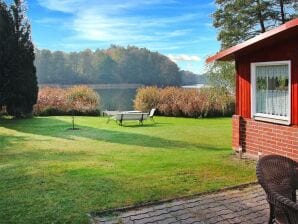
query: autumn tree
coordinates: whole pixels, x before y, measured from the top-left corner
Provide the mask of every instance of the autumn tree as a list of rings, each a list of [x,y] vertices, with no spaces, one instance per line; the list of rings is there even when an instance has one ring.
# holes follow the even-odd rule
[[[71,84],[92,84],[127,83],[135,83],[148,85],[167,86],[175,85],[176,86],[181,85],[181,74],[177,65],[168,58],[167,57],[156,52],[152,52],[145,48],[140,48],[133,46],[123,47],[112,45],[108,50],[102,50],[98,49],[94,51],[88,49],[80,52],[74,52],[68,53],[60,51],[53,52],[46,50],[36,50],[36,59],[35,64],[37,68],[37,72],[40,83]]]

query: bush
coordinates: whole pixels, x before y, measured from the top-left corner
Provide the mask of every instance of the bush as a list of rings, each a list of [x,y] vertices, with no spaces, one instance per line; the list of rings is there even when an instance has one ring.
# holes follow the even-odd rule
[[[74,114],[75,115],[99,115],[98,106],[100,102],[100,98],[98,94],[92,89],[87,86],[75,86],[70,88],[45,87],[39,90],[37,103],[34,107],[34,114],[40,116],[66,115]]]
[[[160,88],[154,87],[146,87],[138,89],[134,105],[136,110],[148,111],[152,108],[157,108],[159,113],[166,116],[202,117],[223,116],[228,116],[233,114],[234,110],[235,101],[233,96],[228,92],[226,90],[213,88],[190,89],[186,89],[175,87]]]
[[[183,91],[179,91],[179,88],[175,87],[166,87],[168,88],[160,89],[158,91],[160,95],[159,98],[159,102],[157,107],[159,111],[163,114],[167,116],[183,116],[182,111],[179,105],[183,97]]]
[[[67,89],[66,93],[67,105],[68,103],[70,109],[76,111],[85,113],[89,113],[97,109],[97,107],[99,104],[100,100],[99,96],[94,90],[87,86],[79,85],[81,86],[75,86],[68,89]]]
[[[158,104],[159,100],[159,95],[158,90],[160,90],[156,87],[151,86],[149,87],[145,87],[137,89],[137,94],[134,101],[134,107],[141,111],[149,111],[153,108],[156,108]]]

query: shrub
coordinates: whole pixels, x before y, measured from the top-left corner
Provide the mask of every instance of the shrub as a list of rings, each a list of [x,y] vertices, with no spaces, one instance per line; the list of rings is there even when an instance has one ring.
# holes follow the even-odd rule
[[[98,115],[100,110],[96,109],[100,102],[99,95],[92,89],[87,86],[76,86],[69,88],[45,87],[39,90],[37,103],[34,107],[34,114],[41,116],[64,115],[74,114],[77,115]]]
[[[135,110],[148,111],[152,108],[157,108],[160,114],[168,116],[202,117],[219,116],[227,116],[233,114],[234,110],[234,97],[228,92],[226,90],[213,88],[189,89],[186,89],[175,87],[160,88],[152,87],[147,87],[138,89],[135,101]]]
[[[67,102],[69,109],[76,111],[85,113],[89,113],[97,109],[98,104],[99,106],[100,99],[98,94],[92,89],[87,86],[79,85],[80,86],[76,86],[69,88],[66,92],[66,96]]]
[[[160,89],[159,90],[159,101],[158,108],[159,112],[165,115],[170,116],[181,116],[182,114],[181,108],[180,108],[179,104],[183,97],[183,91],[178,91],[178,88],[176,87],[166,87],[168,88]]]
[[[159,100],[159,95],[158,90],[160,90],[156,87],[150,86],[149,87],[145,87],[137,89],[137,94],[135,98],[134,103],[135,108],[138,108],[138,110],[143,111],[149,111],[153,108],[156,108],[158,104]]]

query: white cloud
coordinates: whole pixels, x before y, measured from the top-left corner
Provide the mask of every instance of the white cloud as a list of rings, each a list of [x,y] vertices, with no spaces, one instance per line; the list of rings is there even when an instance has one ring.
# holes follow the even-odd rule
[[[36,23],[46,25],[52,25],[61,24],[65,24],[65,21],[64,20],[57,18],[45,17],[41,19],[37,19],[33,21]]]
[[[71,0],[73,1],[65,0],[38,0],[39,4],[44,7],[51,10],[56,11],[68,13],[72,13],[76,12],[85,1],[83,0]]]
[[[193,55],[189,55],[185,54],[175,55],[174,55],[171,54],[167,55],[172,61],[177,62],[185,61],[189,62],[194,61],[192,62],[197,62],[201,61],[201,58],[199,56]]]
[[[173,0],[141,0],[143,1],[135,0],[108,0],[110,1],[104,0],[38,0],[39,4],[44,7],[51,10],[63,12],[68,13],[75,13],[84,10],[88,11],[96,8],[106,14],[111,14],[116,13],[120,11],[136,8],[162,4],[172,4],[176,2]]]
[[[72,20],[67,24],[69,29],[76,32],[70,39],[77,40],[83,40],[105,42],[116,44],[132,44],[150,42],[169,40],[171,39],[190,35],[193,29],[187,28],[174,28],[173,24],[179,24],[192,21],[203,14],[195,13],[182,14],[177,16],[157,17],[156,19],[149,15],[140,15],[132,16],[134,11],[140,9],[147,9],[157,5],[169,6],[177,2],[174,0],[113,0],[108,1],[104,0],[38,0],[40,5],[51,10],[67,13],[72,15]],[[48,19],[39,21],[40,23],[53,22]]]

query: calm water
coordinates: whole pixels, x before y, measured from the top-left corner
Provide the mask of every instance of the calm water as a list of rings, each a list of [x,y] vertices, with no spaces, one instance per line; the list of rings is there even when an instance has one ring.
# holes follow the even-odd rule
[[[103,110],[118,110],[122,111],[127,110],[133,110],[133,102],[135,98],[136,93],[136,89],[130,88],[126,89],[95,89],[98,93],[100,95],[101,101],[100,109]]]
[[[204,84],[195,84],[191,85],[186,85],[181,87],[184,88],[193,88],[198,89],[199,88],[208,87],[208,85]]]

